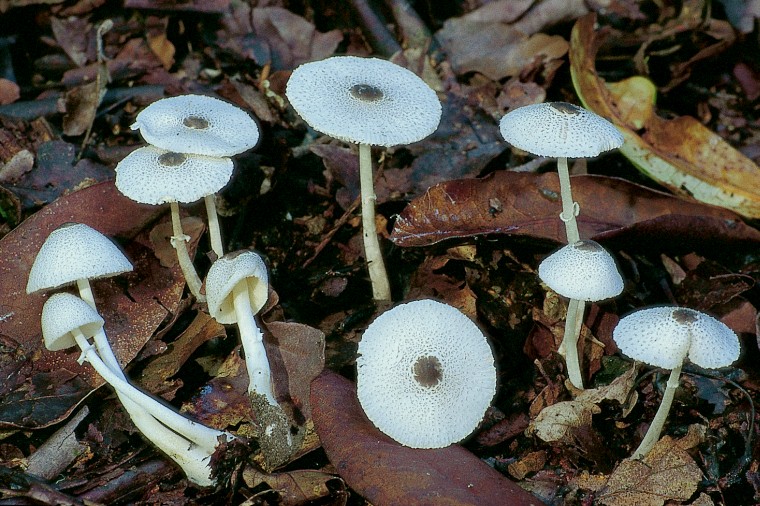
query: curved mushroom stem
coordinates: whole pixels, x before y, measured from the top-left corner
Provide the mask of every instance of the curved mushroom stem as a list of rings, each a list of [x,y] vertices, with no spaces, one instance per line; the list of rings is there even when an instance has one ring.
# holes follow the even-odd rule
[[[97,350],[100,357],[111,370],[122,379],[125,379],[123,372],[104,331],[101,327],[93,338]],[[97,309],[90,283],[85,277],[77,280],[76,284],[79,291],[80,298],[96,311]]]
[[[199,302],[205,302],[205,296],[200,293],[202,282],[195,269],[189,255],[186,244],[189,239],[183,232],[179,210],[179,206],[177,201],[170,202],[173,231],[171,242],[177,253],[179,265],[185,277],[189,289]]]
[[[123,373],[117,374],[106,365],[81,332],[76,332],[74,337],[82,352],[84,360],[90,363],[99,375],[117,391],[120,397],[124,396],[144,410],[166,426],[212,454],[218,442],[218,437],[223,435],[231,438],[232,436],[224,432],[216,430],[191,420],[174,411],[154,398],[137,389],[134,385],[127,382],[122,378]]]
[[[583,317],[585,310],[585,301],[574,299],[570,299],[568,306],[563,340],[560,346],[560,353],[564,350],[569,381],[578,389],[583,389],[583,376],[581,370],[578,349],[578,341],[582,329]]]
[[[567,239],[568,244],[573,244],[580,240],[579,232],[576,217],[579,211],[577,203],[573,201],[570,183],[569,169],[566,157],[558,157],[558,172],[560,187],[562,206],[562,212],[559,217],[565,224]]]
[[[659,439],[673,400],[676,389],[678,388],[682,365],[672,368],[661,403],[649,428],[639,446],[632,455],[631,458],[636,459],[642,458],[648,454]]]
[[[205,195],[204,199],[208,221],[209,235],[212,249],[218,258],[221,258],[224,254],[224,250],[217,211],[215,201],[215,194]]]
[[[370,145],[364,144],[359,144],[359,161],[362,221],[365,255],[367,262],[373,293],[373,298],[377,301],[391,301],[391,296],[389,282],[378,239],[375,220],[375,206],[376,196],[374,192],[374,183]]]
[[[254,392],[265,397],[271,406],[279,406],[275,398],[271,378],[271,372],[263,341],[263,334],[256,324],[251,307],[246,282],[238,282],[233,289],[233,300],[240,337],[245,354],[245,360],[250,383],[248,388],[249,394]]]

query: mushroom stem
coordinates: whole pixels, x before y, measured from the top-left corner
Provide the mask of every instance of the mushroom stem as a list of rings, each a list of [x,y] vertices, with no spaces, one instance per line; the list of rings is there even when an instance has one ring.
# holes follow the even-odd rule
[[[568,306],[563,340],[560,346],[560,354],[564,349],[568,377],[573,386],[579,389],[583,389],[583,376],[581,371],[579,354],[578,349],[578,342],[582,327],[583,319],[583,315],[585,311],[585,301],[576,299],[570,299]]]
[[[123,372],[104,331],[101,327],[93,337],[93,339],[97,350],[100,357],[111,370],[122,379],[125,379]],[[79,278],[76,282],[80,297],[91,307],[97,312],[97,309],[89,280],[86,278]]]
[[[558,157],[558,172],[562,205],[562,212],[559,217],[565,224],[567,239],[568,244],[573,244],[580,240],[579,232],[576,217],[579,211],[578,204],[573,201],[571,190],[569,171],[568,165],[566,157]]]
[[[375,218],[375,206],[376,196],[374,192],[374,184],[371,151],[371,146],[367,144],[359,144],[359,161],[360,185],[362,208],[362,221],[365,255],[367,262],[373,293],[373,298],[377,301],[391,301],[391,296],[389,282],[378,239]]]
[[[233,290],[233,300],[240,337],[245,353],[245,361],[249,377],[249,394],[254,392],[265,397],[271,406],[279,406],[275,398],[271,378],[271,372],[263,341],[263,334],[256,323],[251,308],[246,282],[242,281],[236,284]]]
[[[204,197],[207,215],[210,240],[212,249],[218,258],[221,258],[224,254],[224,250],[217,211],[215,201],[215,194],[209,194]]]
[[[152,397],[139,390],[107,366],[80,331],[72,332],[77,343],[82,351],[83,359],[91,364],[98,374],[118,392],[120,398],[125,397],[136,404],[169,428],[198,445],[206,451],[213,453],[218,442],[218,437],[227,434],[193,421],[174,411]]]
[[[194,267],[189,255],[186,244],[189,239],[183,232],[179,210],[179,204],[175,201],[170,202],[173,231],[171,242],[177,253],[179,265],[185,277],[189,289],[199,302],[205,302],[205,297],[200,291],[202,283]]]
[[[649,453],[659,439],[673,400],[675,392],[679,385],[682,364],[678,366],[672,369],[668,379],[661,403],[651,424],[639,446],[632,455],[631,458],[636,459],[642,458]]]

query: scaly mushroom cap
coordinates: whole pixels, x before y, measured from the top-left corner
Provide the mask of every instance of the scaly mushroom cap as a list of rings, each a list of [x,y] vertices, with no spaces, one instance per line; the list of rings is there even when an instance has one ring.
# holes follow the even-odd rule
[[[478,426],[496,391],[496,373],[492,352],[482,332],[470,319],[453,307],[433,300],[420,300],[399,305],[377,317],[366,329],[358,346],[357,394],[364,411],[377,428],[401,444],[416,448],[440,448],[462,440]]]
[[[442,109],[436,93],[421,79],[411,71],[385,60],[347,56],[340,56],[304,64],[294,70],[287,84],[286,96],[297,113],[314,129],[337,139],[348,142],[389,147],[413,143],[422,139],[434,132],[440,121]]]
[[[687,356],[694,363],[705,368],[716,368],[728,366],[738,359],[740,351],[739,339],[731,329],[718,320],[704,313],[692,309],[666,306],[638,310],[622,318],[613,332],[613,339],[624,354],[636,360],[658,367],[672,369],[681,364]]]
[[[42,290],[53,289],[73,283],[80,279],[93,279],[113,276],[133,270],[133,266],[117,246],[108,238],[96,230],[84,224],[76,223],[66,223],[51,232],[39,251],[30,270],[26,290],[29,294]]]
[[[581,158],[595,157],[602,152],[618,148],[625,142],[622,135],[612,123],[592,112],[572,104],[561,102],[550,102],[524,106],[509,112],[500,120],[500,131],[506,141],[518,148],[538,156],[554,157]]]
[[[116,186],[122,194],[139,203],[156,205],[174,201],[185,203],[190,203],[217,192],[229,182],[233,171],[232,159],[180,153],[163,150],[152,146],[146,146],[135,150],[119,162],[116,168]]]
[[[565,297],[578,300],[589,301],[599,301],[619,295],[623,289],[623,280],[617,269],[614,259],[601,245],[591,240],[582,240],[572,244],[564,246],[543,260],[539,266],[538,272],[540,279],[556,292]]]
[[[219,157],[229,157],[243,152],[254,147],[259,139],[259,129],[257,123],[243,110],[229,103],[212,97],[197,95],[184,95],[159,100],[153,103],[140,112],[131,128],[140,130],[142,137],[150,144],[168,151]]]
[[[222,324],[232,324],[237,322],[233,300],[233,288],[239,283],[245,283],[248,291],[251,308],[254,314],[263,308],[268,298],[268,274],[264,260],[253,251],[237,251],[226,255],[216,260],[209,270],[206,280],[206,294],[209,314]]]
[[[69,348],[77,345],[72,333],[76,328],[87,338],[93,337],[104,325],[104,320],[90,305],[80,298],[69,293],[55,293],[45,303],[42,310],[41,319],[42,332],[46,348],[51,351],[56,351]]]

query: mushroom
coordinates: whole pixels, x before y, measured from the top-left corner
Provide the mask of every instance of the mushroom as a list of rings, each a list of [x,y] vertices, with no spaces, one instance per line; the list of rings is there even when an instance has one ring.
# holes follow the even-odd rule
[[[417,142],[434,132],[440,121],[442,109],[436,94],[426,83],[411,71],[385,60],[347,56],[340,56],[304,64],[294,70],[287,84],[286,95],[296,112],[314,129],[337,139],[359,145],[360,180],[364,247],[375,301],[387,301],[391,300],[390,287],[377,236],[375,221],[375,197],[373,185],[371,146],[389,147]]]
[[[230,103],[213,97],[198,95],[183,95],[159,100],[153,103],[140,112],[131,128],[139,130],[143,138],[150,144],[164,150],[179,153],[202,155],[216,157],[230,157],[255,147],[260,137],[259,125],[248,113]],[[215,191],[203,196],[207,212],[212,249],[219,258],[224,254],[215,201]]]
[[[446,304],[432,300],[418,300],[399,305],[381,314],[367,327],[358,346],[357,369],[357,392],[360,403],[367,416],[378,429],[403,445],[415,448],[440,448],[462,440],[478,426],[493,398],[496,388],[496,373],[492,351],[485,337],[476,324],[458,310]]]
[[[538,272],[540,279],[554,291],[569,299],[564,335],[559,351],[565,353],[569,379],[576,388],[583,389],[583,380],[578,353],[578,339],[580,335],[585,309],[585,302],[595,302],[618,296],[622,292],[624,284],[613,257],[597,242],[590,240],[580,240],[574,243],[564,246],[543,260],[539,266]]]
[[[42,332],[46,347],[52,352],[77,346],[81,349],[80,363],[86,361],[115,389],[123,405],[135,424],[144,436],[181,466],[191,481],[203,486],[213,485],[208,465],[219,437],[227,434],[188,420],[137,389],[105,364],[88,340],[102,333],[104,321],[94,308],[77,296],[67,293],[58,293],[51,296],[44,304],[41,317]]]
[[[221,158],[167,151],[151,146],[147,146],[135,150],[118,163],[116,169],[116,187],[126,196],[136,202],[155,205],[170,202],[173,229],[172,244],[177,252],[179,263],[187,281],[189,289],[200,302],[206,299],[200,292],[201,281],[189,256],[186,243],[190,238],[183,233],[178,202],[187,203],[194,202],[216,192],[229,182],[233,171],[233,161],[229,158]]]
[[[559,215],[565,224],[568,244],[574,243],[580,239],[576,218],[579,212],[579,207],[572,197],[567,158],[585,158],[598,156],[602,152],[618,148],[624,141],[623,136],[612,123],[592,112],[572,104],[561,102],[551,102],[530,105],[514,109],[500,119],[500,131],[506,141],[518,148],[538,156],[558,157],[558,170],[563,211]]]
[[[270,367],[263,340],[263,334],[254,317],[264,306],[268,298],[268,273],[263,259],[253,251],[238,251],[224,256],[213,263],[206,278],[206,290],[209,314],[222,324],[237,324],[240,338],[245,355],[245,361],[249,379],[248,393],[257,421],[261,428],[258,441],[268,469],[272,469],[284,463],[293,453],[294,441],[288,417],[275,398]]]
[[[669,306],[642,309],[629,314],[621,319],[613,331],[613,339],[623,353],[634,359],[656,367],[662,367],[671,371],[661,403],[647,432],[632,458],[641,458],[650,451],[660,436],[677,388],[683,363],[687,357],[696,365],[710,369],[728,366],[738,359],[740,352],[740,345],[738,337],[730,328],[718,320],[704,313],[692,309]]]

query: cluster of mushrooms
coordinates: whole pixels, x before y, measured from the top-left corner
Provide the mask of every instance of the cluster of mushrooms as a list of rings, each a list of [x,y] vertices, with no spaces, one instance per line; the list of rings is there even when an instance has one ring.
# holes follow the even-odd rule
[[[262,334],[255,317],[268,300],[269,284],[265,261],[253,251],[245,250],[225,254],[213,196],[230,180],[234,168],[231,157],[255,146],[260,138],[257,123],[244,111],[224,101],[205,96],[187,95],[159,100],[140,112],[133,126],[150,145],[135,150],[117,165],[116,187],[126,196],[142,204],[171,204],[174,248],[191,293],[223,325],[237,325],[249,378],[249,394],[259,427],[259,445],[271,468],[287,461],[300,443],[275,394]],[[464,439],[478,427],[496,392],[496,371],[491,347],[480,328],[459,310],[435,300],[418,300],[398,305],[379,315],[364,331],[357,355],[357,396],[368,418],[381,431],[403,445],[418,448],[441,448]],[[78,346],[81,351],[80,362],[88,362],[112,387],[141,433],[183,468],[190,480],[202,486],[214,483],[208,463],[218,444],[235,436],[194,422],[134,387],[126,377],[105,335],[88,280],[121,274],[133,267],[111,240],[84,224],[67,224],[50,233],[29,274],[28,293],[76,284],[79,294],[59,293],[49,296],[41,315],[45,345],[52,351]],[[340,56],[301,65],[292,73],[285,92],[292,107],[313,129],[343,141],[358,144],[364,248],[374,300],[391,302],[391,291],[376,231],[371,146],[394,146],[417,142],[437,130],[442,108],[435,92],[411,71],[381,59]],[[558,157],[563,221],[569,242],[538,265],[539,278],[552,290],[569,300],[564,337],[560,350],[565,355],[569,382],[577,389],[583,389],[583,374],[577,347],[586,303],[616,297],[625,287],[612,255],[596,242],[580,237],[576,218],[581,209],[572,198],[567,158],[588,158],[620,146],[624,139],[612,124],[589,111],[567,103],[545,103],[516,109],[501,119],[500,128],[505,139],[515,147],[539,156]],[[662,404],[635,456],[644,456],[659,438],[685,358],[707,369],[728,366],[739,357],[738,336],[715,318],[684,307],[656,307],[637,311],[621,319],[612,336],[622,351],[635,360],[672,370]],[[211,247],[215,259],[206,276],[205,287],[189,256],[177,203],[189,203],[205,199]],[[62,258],[78,258],[81,265],[61,274]]]

